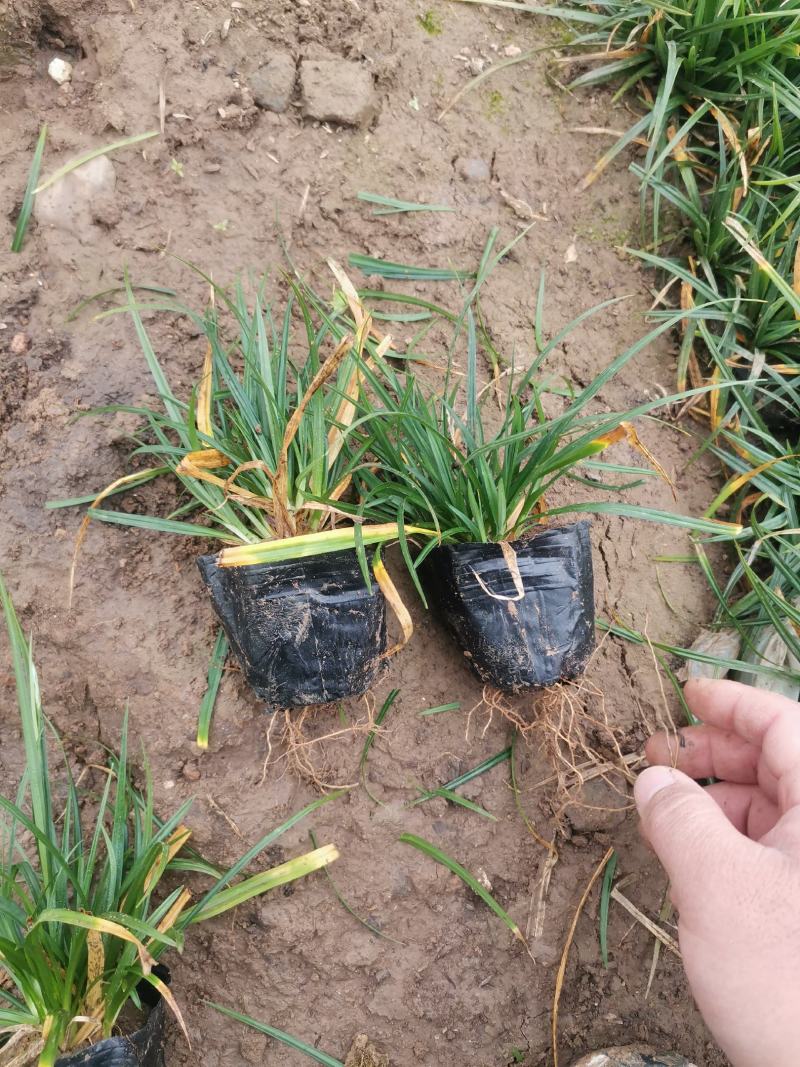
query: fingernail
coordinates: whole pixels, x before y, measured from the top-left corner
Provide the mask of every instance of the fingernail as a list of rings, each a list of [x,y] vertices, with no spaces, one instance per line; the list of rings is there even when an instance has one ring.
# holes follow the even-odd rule
[[[639,774],[634,786],[634,798],[640,814],[646,809],[655,794],[666,788],[675,784],[676,779],[671,768],[664,766],[653,766],[646,769]]]

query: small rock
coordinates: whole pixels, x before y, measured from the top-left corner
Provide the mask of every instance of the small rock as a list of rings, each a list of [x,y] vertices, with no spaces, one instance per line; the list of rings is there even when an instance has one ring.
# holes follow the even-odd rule
[[[358,63],[335,59],[331,60],[304,60],[301,65],[300,74],[303,102],[303,114],[308,118],[343,125],[359,126],[368,123],[377,112],[377,97],[370,72]]]
[[[23,331],[13,336],[10,343],[10,350],[11,354],[16,356],[23,355],[27,350],[30,344],[30,338]]]
[[[291,54],[280,53],[271,57],[267,62],[257,69],[248,80],[257,107],[279,113],[286,111],[293,95],[296,78],[296,66]]]
[[[51,61],[48,67],[48,74],[58,85],[63,85],[71,81],[72,77],[72,65],[67,61],[59,57],[54,57]]]
[[[366,1034],[359,1034],[355,1038],[345,1061],[345,1067],[389,1067],[389,1057],[377,1049],[369,1040]]]
[[[192,782],[197,781],[201,778],[201,772],[196,762],[194,761],[187,761],[182,768],[182,774],[184,778]]]
[[[99,156],[81,166],[36,196],[34,203],[34,213],[40,225],[72,232],[80,237],[91,232],[93,208],[101,198],[111,197],[115,190],[116,178],[113,163],[105,156]]]
[[[502,53],[505,57],[511,58],[519,56],[523,50],[518,46],[511,43],[503,48]]]
[[[571,1067],[696,1067],[680,1054],[674,1053],[656,1053],[652,1048],[643,1046],[627,1046],[623,1047],[614,1047],[588,1054],[573,1063]]]
[[[491,177],[491,169],[489,164],[485,160],[475,157],[459,157],[456,161],[456,171],[459,177],[466,181],[473,182],[488,182]]]
[[[572,794],[572,799],[565,809],[566,816],[574,831],[578,833],[589,833],[613,829],[624,821],[628,804],[625,795],[602,778],[598,777],[586,782]]]

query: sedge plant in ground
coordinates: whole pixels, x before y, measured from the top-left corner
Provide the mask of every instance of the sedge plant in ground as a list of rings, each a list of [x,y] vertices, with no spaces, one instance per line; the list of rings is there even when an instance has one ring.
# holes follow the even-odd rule
[[[323,867],[338,857],[330,844],[253,875],[244,872],[269,844],[324,801],[314,802],[268,833],[228,870],[221,870],[188,847],[190,831],[184,824],[191,801],[163,820],[155,814],[152,783],[146,769],[143,790],[133,786],[126,724],[122,731],[119,752],[107,759],[98,796],[81,794],[58,738],[43,713],[33,656],[1,578],[0,595],[9,638],[24,747],[24,766],[15,799],[0,797],[0,1065],[51,1067],[64,1054],[63,1065],[80,1062],[69,1055],[115,1033],[122,1009],[144,1003],[148,987],[170,1007],[183,1027],[178,995],[169,990],[155,963],[168,950],[181,950],[188,927],[223,914],[241,903]],[[188,872],[212,881],[197,897],[182,882]],[[48,748],[60,751],[61,772],[51,763]]]
[[[370,324],[367,316],[353,332],[318,315],[305,287],[294,282],[279,318],[265,302],[262,285],[250,307],[241,284],[232,293],[213,285],[210,305],[201,313],[168,300],[140,305],[126,280],[126,306],[161,400],[161,407],[114,407],[143,417],[133,454],[153,464],[117,480],[95,496],[57,502],[53,506],[90,503],[77,543],[80,547],[89,519],[214,540],[224,548],[199,559],[200,570],[231,645],[256,693],[277,707],[326,703],[367,690],[387,657],[385,598],[400,612],[408,639],[410,623],[382,562],[367,563],[366,548],[397,536],[395,523],[371,524],[367,507],[355,523],[344,502],[361,457],[343,444],[352,417]],[[148,310],[187,315],[198,328],[207,348],[196,387],[182,400],[175,395],[153,347],[143,317]],[[148,515],[106,508],[108,497],[164,475],[177,481],[182,492],[170,515]]]

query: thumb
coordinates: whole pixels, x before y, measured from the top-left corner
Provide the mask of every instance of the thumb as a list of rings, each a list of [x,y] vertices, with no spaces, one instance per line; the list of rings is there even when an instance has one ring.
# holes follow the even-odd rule
[[[738,832],[711,796],[693,780],[678,770],[662,766],[654,766],[644,770],[638,777],[634,787],[634,796],[641,820],[643,833],[658,856],[670,879],[672,898],[680,911],[682,902],[687,903],[700,891],[707,895],[721,875],[742,867],[755,857],[750,853],[760,848]]]

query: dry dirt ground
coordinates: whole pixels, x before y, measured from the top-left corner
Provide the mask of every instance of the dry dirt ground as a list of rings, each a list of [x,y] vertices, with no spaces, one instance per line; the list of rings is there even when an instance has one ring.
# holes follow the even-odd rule
[[[72,612],[67,609],[67,577],[79,514],[44,510],[46,499],[89,492],[128,470],[125,418],[70,418],[91,406],[141,401],[154,391],[127,318],[65,320],[81,298],[118,283],[126,264],[134,280],[171,286],[199,305],[204,287],[170,253],[193,260],[220,282],[281,267],[285,245],[299,268],[327,288],[324,260],[359,251],[426,265],[475,265],[492,225],[508,240],[524,225],[507,197],[524,201],[542,218],[493,277],[484,303],[498,348],[530,357],[533,305],[539,270],[547,269],[549,330],[610,295],[631,297],[576,333],[558,352],[553,373],[582,384],[642,332],[652,282],[617,249],[637,226],[637,192],[621,165],[584,194],[574,189],[609,139],[576,128],[624,128],[631,115],[606,97],[570,96],[548,75],[563,29],[510,11],[431,0],[198,0],[59,0],[43,7],[35,47],[4,63],[0,83],[2,216],[0,243],[7,249],[39,126],[50,126],[44,173],[87,148],[159,126],[159,84],[164,86],[165,135],[114,156],[116,190],[95,205],[78,233],[32,223],[23,254],[0,259],[0,563],[35,646],[47,709],[78,763],[115,744],[126,704],[135,736],[148,751],[162,810],[196,796],[191,820],[199,847],[223,863],[316,793],[287,763],[279,721],[267,739],[271,720],[233,671],[223,679],[210,750],[202,755],[192,742],[215,625],[192,558],[201,550],[183,539],[94,525],[84,548]],[[631,814],[569,809],[532,961],[493,915],[444,869],[396,840],[404,829],[422,835],[488,878],[499,901],[532,936],[546,853],[527,831],[515,806],[506,762],[463,790],[497,817],[495,824],[440,799],[409,809],[417,784],[440,785],[509,744],[509,723],[481,703],[482,691],[435,622],[415,605],[416,636],[371,694],[379,706],[392,686],[401,694],[370,754],[367,777],[379,806],[358,788],[312,818],[320,842],[334,841],[342,853],[332,873],[350,904],[394,939],[378,939],[342,910],[321,874],[190,934],[184,956],[171,958],[174,988],[194,1038],[192,1051],[172,1032],[168,1063],[302,1065],[306,1058],[217,1015],[203,1000],[214,998],[291,1032],[343,1060],[356,1032],[366,1032],[397,1066],[496,1067],[550,1063],[549,1019],[558,958],[580,893],[609,845],[617,848],[629,898],[656,917],[665,891],[665,876],[639,840]],[[561,1063],[604,1044],[643,1040],[709,1067],[724,1065],[693,1007],[678,962],[663,952],[646,996],[654,942],[624,911],[611,904],[609,969],[598,958],[596,890],[577,928],[561,1003]],[[597,614],[624,618],[656,638],[689,642],[710,611],[702,580],[693,569],[653,564],[654,555],[687,551],[687,537],[668,528],[599,517],[594,529]],[[332,57],[362,64],[374,81],[377,109],[368,125],[348,129],[304,119],[295,100],[284,114],[253,108],[246,89],[255,70],[276,50],[299,60]],[[591,715],[605,711],[629,754],[674,704],[647,649],[607,639],[589,664],[584,704]],[[641,433],[677,481],[677,504],[664,483],[649,479],[630,499],[698,514],[707,503],[717,471],[700,463],[687,468],[695,443],[673,425],[648,422]],[[640,355],[601,396],[610,407],[630,406],[674,385],[675,343],[669,337]],[[551,767],[534,740],[519,745],[520,800],[540,835],[555,830]],[[174,388],[184,396],[199,374],[202,347],[181,320],[155,320],[151,332]],[[355,783],[364,734],[348,733],[311,747],[308,754],[328,782]],[[10,792],[20,772],[20,742],[6,655],[0,674],[2,788]],[[455,213],[373,217],[358,190],[454,205]],[[548,45],[530,61],[500,71],[437,121],[439,110],[484,62]],[[326,735],[365,718],[365,701],[355,699],[342,710],[319,710],[305,722],[309,736]],[[45,71],[55,53],[75,62],[72,86],[61,90]],[[283,837],[272,859],[306,849],[308,824]],[[163,493],[151,488],[130,495],[126,507],[165,508]],[[590,801],[623,806],[627,798],[594,785]],[[420,710],[457,701],[461,710],[421,719]],[[443,285],[425,292],[453,304],[455,291]],[[530,718],[536,713],[530,698],[514,705]],[[566,484],[561,502],[585,490]],[[639,462],[621,445],[618,461]]]

